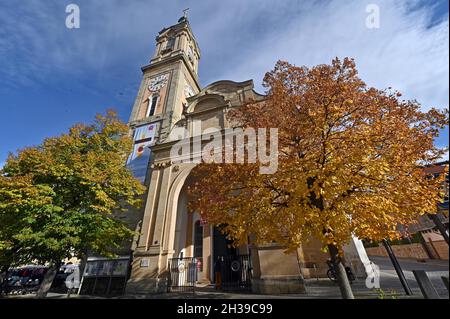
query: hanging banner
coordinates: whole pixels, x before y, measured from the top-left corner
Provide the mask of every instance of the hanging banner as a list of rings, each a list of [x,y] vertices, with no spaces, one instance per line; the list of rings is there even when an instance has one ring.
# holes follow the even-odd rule
[[[143,140],[150,139],[153,143],[155,139],[155,134],[157,130],[157,123],[154,124],[151,124],[138,127],[135,130],[134,137],[134,141],[137,142]]]
[[[156,143],[156,138],[155,138],[159,123],[154,123],[137,127],[134,132],[134,142],[135,142],[132,154],[130,156],[127,162],[127,166],[132,172],[135,177],[144,184],[148,166],[151,156],[151,152],[150,147]]]
[[[134,173],[132,174],[144,184],[148,164],[150,159],[151,153],[150,146],[154,143],[151,141],[146,141],[148,142],[136,143],[134,147],[133,151],[128,160],[127,165],[129,169]]]
[[[148,142],[144,142],[136,143],[134,146],[133,151],[128,160],[128,164],[147,155],[149,155],[150,151],[150,147],[153,143],[150,141],[146,141]]]

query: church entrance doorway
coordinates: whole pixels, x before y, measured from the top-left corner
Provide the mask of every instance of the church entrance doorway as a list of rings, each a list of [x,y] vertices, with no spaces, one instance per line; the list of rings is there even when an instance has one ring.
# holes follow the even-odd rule
[[[213,267],[214,275],[213,277],[216,288],[225,291],[234,291],[251,290],[251,265],[249,255],[239,253],[239,249],[232,246],[232,241],[226,238],[226,234],[223,234],[220,226],[218,227],[214,227],[213,236]]]
[[[213,260],[215,261],[220,257],[236,256],[238,253],[237,248],[233,247],[232,245],[232,241],[226,238],[228,236],[225,234],[223,234],[221,230],[223,228],[220,226],[216,227],[214,227],[213,236],[213,252],[214,258]]]

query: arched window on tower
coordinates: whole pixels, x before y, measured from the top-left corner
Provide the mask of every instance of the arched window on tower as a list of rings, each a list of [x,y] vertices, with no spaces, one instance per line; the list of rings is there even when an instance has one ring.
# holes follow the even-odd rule
[[[175,38],[176,37],[173,36],[169,37],[166,43],[165,50],[166,51],[170,51],[174,49],[175,42]]]
[[[159,97],[157,94],[154,94],[149,97],[149,103],[147,113],[147,117],[153,116],[155,112]]]

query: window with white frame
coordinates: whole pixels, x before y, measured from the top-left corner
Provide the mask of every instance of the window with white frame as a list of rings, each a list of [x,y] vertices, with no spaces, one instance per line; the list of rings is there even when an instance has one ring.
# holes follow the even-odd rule
[[[153,94],[148,98],[148,102],[147,117],[153,116],[155,114],[157,103],[158,105],[159,95],[157,94]]]

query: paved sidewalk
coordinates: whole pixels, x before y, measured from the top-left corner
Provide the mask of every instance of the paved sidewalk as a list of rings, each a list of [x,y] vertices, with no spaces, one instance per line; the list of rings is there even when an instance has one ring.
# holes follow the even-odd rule
[[[449,293],[444,284],[441,278],[442,276],[449,277],[449,261],[445,260],[426,260],[422,262],[415,259],[397,258],[400,264],[407,281],[413,292],[417,290],[419,295],[422,296],[418,285],[412,272],[412,270],[422,270],[426,271],[427,275],[440,296],[447,299],[449,298]],[[382,289],[387,291],[392,290],[403,293],[403,288],[395,270],[389,258],[387,257],[381,257],[369,256],[370,260],[380,267],[380,284]]]
[[[264,299],[341,299],[341,295],[338,286],[327,279],[312,280],[307,280],[306,294],[290,294],[268,295],[245,293],[240,293],[222,292],[214,290],[213,286],[198,288],[193,294],[192,292],[156,294],[140,295],[128,295],[110,298],[113,299]],[[366,288],[363,281],[358,281],[353,283],[352,288],[357,299],[380,299],[380,293],[374,290],[370,290]],[[412,298],[422,298],[420,291],[416,288],[413,296],[406,296],[402,293],[386,291],[385,299],[393,298],[397,299]],[[89,296],[71,295],[69,299],[106,299],[98,296]],[[49,293],[46,299],[66,299],[66,294]],[[8,298],[16,299],[29,298],[35,298],[34,294],[22,296],[8,296]]]
[[[408,282],[413,292],[413,296],[406,296],[395,271],[388,257],[370,257],[371,260],[380,267],[380,283],[382,292],[372,289],[368,289],[365,284],[365,280],[359,279],[352,284],[352,287],[355,297],[361,299],[398,299],[411,298],[415,299],[424,298],[413,275],[411,270],[425,270],[433,285],[442,299],[449,299],[449,293],[442,281],[441,276],[449,276],[449,266],[448,261],[436,260],[427,260],[423,263],[413,259],[398,259],[403,269]],[[195,293],[174,293],[139,295],[128,295],[112,298],[115,299],[220,299],[341,299],[340,291],[338,286],[327,278],[309,279],[305,280],[306,288],[306,294],[296,294],[266,295],[247,293],[227,293],[216,291],[212,285],[196,288]],[[87,296],[71,295],[70,299],[105,299],[97,296]],[[49,293],[47,299],[65,299],[67,295],[61,294]],[[8,298],[34,298],[34,294],[23,296],[8,296]]]

